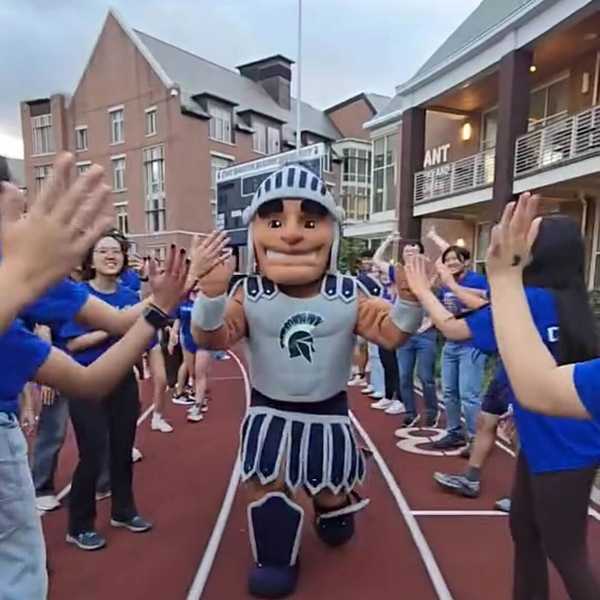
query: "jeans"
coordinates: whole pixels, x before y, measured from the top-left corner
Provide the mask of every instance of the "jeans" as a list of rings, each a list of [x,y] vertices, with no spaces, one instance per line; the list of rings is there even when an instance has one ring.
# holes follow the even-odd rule
[[[41,410],[36,439],[34,446],[32,472],[34,485],[37,496],[54,495],[54,478],[59,454],[65,439],[69,417],[68,402],[63,396],[56,394],[54,401],[51,405],[44,405]]]
[[[376,344],[368,343],[368,352],[370,367],[371,368],[370,383],[374,390],[376,392],[384,396],[385,394],[385,379],[383,366],[379,354],[379,348]]]
[[[442,354],[442,378],[443,396],[447,413],[447,430],[450,435],[462,436],[461,413],[461,407],[465,418],[467,433],[470,439],[474,437],[476,432],[476,422],[481,406],[481,396],[486,359],[486,355],[471,346],[450,341],[445,343]]]
[[[438,410],[438,405],[435,380],[435,367],[437,334],[434,328],[417,335],[414,335],[402,346],[396,351],[400,374],[400,387],[401,397],[406,409],[407,416],[413,417],[417,414],[414,391],[414,377],[415,363],[417,366],[417,374],[422,386],[427,417],[436,417]]]
[[[79,450],[79,462],[73,476],[69,509],[69,534],[74,535],[93,530],[96,513],[95,492],[98,478],[106,456],[107,439],[108,440],[112,501],[111,514],[112,518],[123,521],[129,520],[137,514],[133,493],[133,466],[131,456],[140,408],[137,382],[131,372],[111,393],[100,402],[77,400],[70,401],[70,412]]]
[[[47,593],[46,553],[40,518],[35,507],[35,493],[27,456],[27,444],[16,417],[0,411],[0,597],[4,600],[46,600]]]

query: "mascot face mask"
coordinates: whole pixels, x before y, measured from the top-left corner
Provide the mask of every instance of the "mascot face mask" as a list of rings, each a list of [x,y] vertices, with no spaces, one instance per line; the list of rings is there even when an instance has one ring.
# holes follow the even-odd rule
[[[254,196],[251,205],[244,211],[244,218],[248,228],[248,247],[249,251],[248,272],[253,273],[257,271],[278,285],[305,285],[318,281],[326,272],[336,272],[337,260],[343,214],[323,182],[311,171],[300,165],[288,165],[277,171],[263,181]]]

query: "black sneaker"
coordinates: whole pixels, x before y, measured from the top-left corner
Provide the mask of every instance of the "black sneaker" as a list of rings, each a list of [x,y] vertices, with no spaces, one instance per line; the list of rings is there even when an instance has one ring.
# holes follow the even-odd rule
[[[106,541],[104,538],[94,531],[89,531],[71,535],[67,533],[66,538],[66,542],[75,545],[83,550],[90,551],[101,549],[106,545]]]
[[[177,394],[179,395],[175,395],[172,397],[172,401],[174,404],[181,405],[190,405],[194,404],[195,401],[193,397],[192,397],[187,394]]]
[[[406,415],[403,421],[403,427],[406,428],[411,428],[415,426],[419,423],[420,419],[420,415]]]
[[[113,527],[121,528],[125,528],[132,532],[136,533],[140,533],[148,531],[153,527],[151,523],[147,521],[140,516],[136,515],[130,519],[125,521],[113,519],[112,517],[110,522]]]
[[[462,447],[466,444],[464,437],[459,435],[448,433],[441,439],[432,443],[433,448],[443,450],[450,449],[454,449]]]
[[[427,414],[425,422],[425,427],[432,428],[437,428],[439,424],[440,416],[441,418],[441,414],[438,410],[438,412],[434,414]]]

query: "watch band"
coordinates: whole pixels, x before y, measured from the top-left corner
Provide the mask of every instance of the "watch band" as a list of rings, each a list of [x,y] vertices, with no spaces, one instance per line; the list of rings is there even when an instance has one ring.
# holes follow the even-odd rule
[[[151,304],[144,309],[143,316],[147,323],[157,330],[164,328],[169,322],[169,315],[153,304]]]

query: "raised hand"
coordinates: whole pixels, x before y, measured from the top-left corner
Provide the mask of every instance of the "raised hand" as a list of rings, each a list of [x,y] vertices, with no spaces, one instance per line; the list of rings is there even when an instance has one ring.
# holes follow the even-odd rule
[[[214,267],[225,260],[231,254],[226,252],[226,247],[230,240],[224,232],[214,231],[209,235],[201,240],[199,236],[195,236],[190,254],[191,254],[191,259],[190,276],[200,280],[203,277]]]
[[[153,299],[153,303],[165,313],[169,314],[179,305],[181,298],[186,294],[186,284],[188,280],[189,268],[190,264],[186,257],[186,253],[184,249],[178,250],[173,244],[168,251],[163,270],[159,271],[155,260],[151,259],[149,263],[149,281],[152,292]]]
[[[207,297],[216,297],[228,293],[229,285],[234,272],[235,264],[234,256],[231,256],[225,260],[220,262],[198,281],[201,290]]]
[[[455,279],[448,267],[442,262],[441,257],[435,262],[435,268],[441,282],[447,287],[451,287],[455,283]]]
[[[416,254],[408,257],[404,270],[408,285],[413,294],[418,298],[431,290],[431,277],[429,270],[430,261],[427,257],[421,254]]]
[[[416,297],[410,287],[405,267],[404,265],[398,264],[395,267],[395,283],[397,291],[399,297],[405,300],[411,301],[415,301]]]
[[[491,239],[486,258],[486,270],[488,278],[492,279],[508,275],[520,277],[529,260],[533,241],[535,237],[533,233],[534,228],[538,226],[539,221],[536,221],[539,201],[539,196],[526,193],[520,196],[518,203],[511,202],[506,207],[502,216],[500,223],[494,226],[491,233]]]
[[[114,217],[109,196],[110,187],[103,183],[104,170],[96,164],[69,186],[69,174],[74,165],[74,157],[69,154],[61,154],[56,160],[51,180],[27,214],[23,215],[24,203],[22,192],[12,185],[3,181],[0,188],[1,233],[3,266],[12,273],[16,283],[23,287],[23,293],[29,300],[33,300],[79,265],[90,247],[113,222]]]

